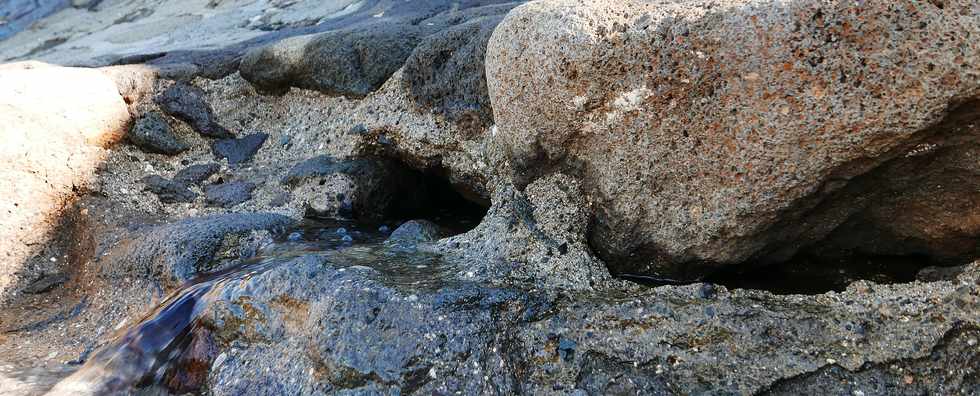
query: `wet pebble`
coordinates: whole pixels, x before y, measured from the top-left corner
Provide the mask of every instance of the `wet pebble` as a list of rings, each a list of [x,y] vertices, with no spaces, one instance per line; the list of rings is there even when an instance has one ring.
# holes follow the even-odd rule
[[[303,237],[303,234],[299,232],[292,232],[294,233],[290,233],[287,237],[287,240],[293,242],[301,241]]]

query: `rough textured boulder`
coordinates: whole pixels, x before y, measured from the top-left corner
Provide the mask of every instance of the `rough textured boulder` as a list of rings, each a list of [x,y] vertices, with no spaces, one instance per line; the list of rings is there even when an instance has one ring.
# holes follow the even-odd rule
[[[420,39],[424,36],[422,28],[409,24],[378,23],[364,27],[285,39],[271,45],[250,51],[243,59],[240,68],[241,75],[262,90],[280,92],[292,86],[338,95],[363,96],[375,90],[402,65]]]
[[[401,79],[410,96],[422,111],[430,111],[458,124],[464,124],[464,128],[475,129],[477,133],[492,123],[492,113],[486,85],[484,58],[487,44],[492,33],[508,8],[498,7],[499,15],[476,18],[427,37],[413,52],[405,63]]]
[[[590,243],[614,270],[680,278],[694,278],[715,267],[752,260],[778,260],[823,237],[857,210],[824,211],[830,196],[848,186],[850,180],[891,159],[913,156],[928,137],[974,134],[980,86],[980,5],[973,1],[919,2],[868,1],[859,3],[800,0],[761,4],[745,1],[713,1],[686,3],[544,0],[517,7],[498,26],[487,49],[487,77],[499,138],[514,163],[519,186],[546,172],[561,170],[580,179],[596,216]],[[939,124],[944,118],[961,120],[955,128]],[[975,240],[977,227],[966,226],[966,234]]]

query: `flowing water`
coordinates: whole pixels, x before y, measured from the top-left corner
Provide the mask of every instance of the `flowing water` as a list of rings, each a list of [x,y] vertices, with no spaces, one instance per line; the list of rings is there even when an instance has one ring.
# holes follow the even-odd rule
[[[297,228],[275,237],[274,242],[263,247],[256,256],[217,272],[202,275],[190,281],[172,293],[134,325],[122,331],[106,345],[96,351],[78,371],[57,384],[49,394],[62,395],[128,393],[134,388],[153,388],[165,381],[170,369],[179,364],[184,353],[192,344],[199,330],[201,313],[221,297],[222,290],[229,285],[238,284],[252,277],[306,255],[326,255],[335,267],[366,266],[373,268],[386,284],[398,288],[426,289],[439,287],[452,278],[454,272],[437,255],[406,246],[385,242],[389,227],[361,226],[344,222],[307,222]]]

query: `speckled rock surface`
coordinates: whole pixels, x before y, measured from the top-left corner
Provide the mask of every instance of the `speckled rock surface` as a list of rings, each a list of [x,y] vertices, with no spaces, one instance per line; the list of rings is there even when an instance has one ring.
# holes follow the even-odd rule
[[[924,138],[943,131],[932,128],[946,117],[975,110],[980,84],[979,5],[974,1],[924,2],[820,2],[805,0],[771,3],[728,1],[680,3],[626,1],[585,3],[565,0],[544,0],[513,10],[495,30],[487,51],[487,79],[500,141],[506,146],[519,177],[528,180],[557,168],[581,180],[597,221],[590,237],[595,250],[614,270],[690,279],[724,265],[765,258],[772,248],[806,244],[846,219],[847,212],[814,219],[808,212],[853,178],[892,158],[908,154]]]
[[[148,152],[173,155],[188,149],[187,145],[179,140],[165,119],[159,113],[148,113],[137,119],[127,135],[128,140],[142,149]]]
[[[101,347],[125,334],[136,334],[113,362],[89,380],[121,387],[150,382],[143,394],[678,394],[977,394],[978,264],[914,272],[928,265],[969,263],[978,255],[978,129],[976,35],[977,7],[968,2],[886,2],[711,0],[694,2],[536,1],[524,6],[496,1],[395,0],[337,1],[272,0],[186,1],[102,0],[65,9],[0,44],[0,59],[29,57],[88,64],[126,63],[101,71],[118,85],[120,108],[133,116],[170,109],[187,150],[171,155],[150,154],[125,143],[98,148],[94,174],[76,191],[55,171],[48,178],[78,199],[63,214],[55,239],[35,239],[44,249],[17,279],[15,299],[0,302],[0,389],[40,395],[61,378],[105,362]],[[749,282],[648,287],[613,277],[609,272],[641,269],[644,275],[699,275],[718,266],[780,261],[800,253],[818,257],[806,262],[834,278],[833,284],[784,284],[774,271]],[[912,273],[834,272],[837,256],[884,254],[902,254]],[[194,132],[216,126],[240,136],[264,136],[244,160],[235,164],[215,156],[213,133]],[[419,243],[383,243],[388,231],[408,219],[433,220],[440,227],[416,227]],[[149,174],[190,194],[180,202],[164,202],[143,188]],[[307,222],[280,233],[303,216],[356,218],[342,228],[318,229]],[[206,196],[219,187],[236,196],[247,185],[248,198],[225,206]],[[306,39],[311,46],[288,49],[318,55],[317,60],[273,51]],[[261,62],[239,65],[239,56],[268,43]],[[248,82],[251,73],[270,74],[271,88]],[[192,318],[195,330],[168,339]],[[72,92],[72,84],[52,84],[58,94]],[[303,74],[277,59],[303,64]],[[187,291],[175,306],[169,292]],[[38,102],[60,97],[41,90]],[[301,33],[315,36],[270,44]],[[158,371],[161,358],[174,365]]]
[[[384,267],[373,268],[340,253],[296,258],[223,289],[216,300],[203,310],[214,351],[206,384],[212,394],[351,392],[588,394],[757,394],[787,394],[808,389],[831,394],[903,394],[916,392],[968,394],[977,390],[976,375],[978,316],[971,308],[977,301],[976,265],[955,281],[890,287],[858,282],[846,291],[817,297],[777,296],[762,292],[721,290],[705,297],[699,285],[642,290],[604,289],[602,296],[549,292],[445,279],[439,288],[415,288],[397,284]],[[263,370],[272,363],[276,371]]]
[[[440,241],[439,248],[450,260],[465,263],[460,266],[467,269],[461,274],[464,278],[489,280],[504,279],[516,283],[526,283],[545,288],[557,287],[572,290],[591,290],[611,280],[609,273],[602,262],[595,257],[587,245],[586,234],[589,224],[589,216],[576,180],[562,174],[553,174],[535,181],[523,193],[508,185],[497,186],[493,199],[493,205],[479,225],[469,232]]]

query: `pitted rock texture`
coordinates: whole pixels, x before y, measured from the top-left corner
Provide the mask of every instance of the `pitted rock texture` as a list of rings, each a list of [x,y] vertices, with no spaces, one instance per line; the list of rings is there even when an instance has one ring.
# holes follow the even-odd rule
[[[494,189],[493,204],[479,225],[466,233],[441,240],[438,246],[448,260],[459,263],[465,277],[490,281],[504,279],[516,283],[527,283],[546,288],[556,287],[568,290],[594,290],[613,281],[604,263],[596,258],[589,247],[586,238],[589,225],[589,214],[578,181],[566,175],[557,173],[535,180],[522,192],[504,183]]]
[[[592,245],[614,270],[689,279],[726,265],[765,258],[770,249],[804,245],[823,235],[810,229],[832,229],[846,219],[849,213],[810,218],[807,212],[851,179],[890,159],[910,153],[923,138],[940,132],[932,127],[963,109],[980,91],[980,5],[973,1],[923,2],[872,1],[859,3],[800,0],[764,4],[748,1],[715,1],[687,3],[543,0],[516,7],[495,30],[487,51],[487,80],[500,142],[506,146],[520,185],[556,168],[581,179],[587,198],[594,203],[595,228],[589,233]]]
[[[891,286],[857,282],[845,292],[816,296],[774,296],[765,292],[721,289],[706,297],[698,284],[645,289],[605,289],[602,296],[494,286],[485,283],[451,280],[435,289],[397,286],[379,263],[357,261],[357,254],[338,253],[287,258],[279,265],[228,285],[214,294],[212,303],[200,308],[206,334],[197,335],[214,351],[203,364],[208,365],[206,387],[214,394],[342,393],[346,392],[588,394],[626,393],[685,394],[697,393],[748,394],[814,389],[833,394],[860,391],[872,394],[879,389],[902,393],[921,391],[944,393],[975,390],[971,362],[977,360],[977,314],[971,307],[978,301],[975,264],[954,282]]]
[[[187,144],[181,141],[174,133],[172,129],[162,115],[150,112],[137,119],[126,137],[134,144],[147,152],[172,155],[179,153],[188,149]]]
[[[240,69],[242,76],[264,91],[282,92],[292,86],[316,90],[330,94],[354,96],[363,96],[377,89],[396,70],[402,65],[423,35],[422,28],[409,24],[394,24],[383,22],[344,31],[329,32],[316,35],[293,37],[249,52],[243,59]]]

